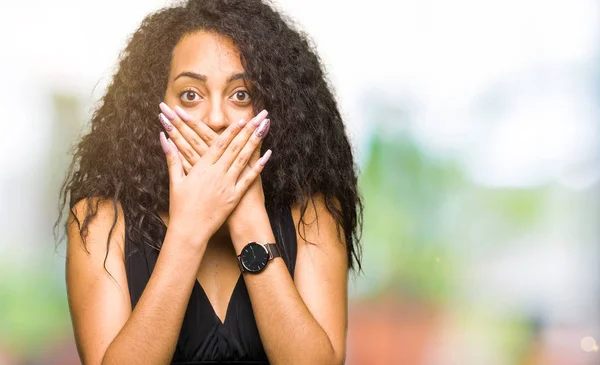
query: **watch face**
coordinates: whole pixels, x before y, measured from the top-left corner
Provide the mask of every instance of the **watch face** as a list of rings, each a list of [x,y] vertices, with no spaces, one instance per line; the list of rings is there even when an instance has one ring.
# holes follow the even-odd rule
[[[255,242],[251,242],[244,247],[240,255],[242,265],[250,272],[258,272],[262,270],[266,265],[269,259],[269,255],[267,249],[262,245]]]

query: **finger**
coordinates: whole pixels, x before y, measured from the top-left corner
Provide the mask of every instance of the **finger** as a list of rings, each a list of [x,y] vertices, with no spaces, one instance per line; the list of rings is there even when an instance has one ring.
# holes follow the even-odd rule
[[[204,123],[196,120],[189,115],[184,109],[178,106],[174,106],[174,110],[180,119],[200,138],[204,144],[203,149],[201,154],[197,149],[197,151],[202,157],[203,152],[207,150],[218,136],[219,135],[215,132],[208,126]]]
[[[235,137],[243,130],[247,122],[243,119],[239,121],[230,124],[225,130],[215,141],[209,148],[205,155],[203,157],[208,163],[215,164],[220,158],[226,150]]]
[[[178,152],[180,159],[182,162],[183,167],[185,174],[186,176],[192,168],[193,167],[185,158],[181,153],[182,152]]]
[[[250,158],[249,163],[251,166],[255,164],[258,160],[260,157],[260,152],[261,148],[259,147],[262,145],[258,144],[260,145],[255,149]]]
[[[173,111],[166,103],[162,102],[159,106],[163,114],[166,118],[175,128],[173,129],[174,135],[170,136],[178,145],[184,156],[191,157],[190,162],[195,162],[198,158],[195,156],[201,156],[205,153],[209,146],[203,136],[197,133],[181,118],[179,114]],[[211,140],[216,133],[206,125],[204,134],[208,135]],[[176,106],[175,110],[179,109],[187,117],[189,117],[182,108]],[[213,133],[206,132],[206,129],[211,132]],[[179,142],[185,141],[185,144]]]
[[[253,143],[253,148],[249,151],[250,154],[244,156],[245,158],[244,165],[247,163],[251,153],[260,141],[262,139],[260,138],[252,140],[251,136],[260,131],[259,137],[262,137],[268,129],[269,122],[265,119],[268,113],[266,111],[262,111],[249,123],[245,127],[235,138],[231,144],[227,148],[219,160],[219,165],[220,163],[226,172],[231,166],[233,162],[238,156],[240,152],[247,144],[250,138]]]
[[[228,174],[237,179],[241,172],[248,164],[251,158],[255,153],[264,137],[268,133],[270,125],[270,120],[266,118],[254,132],[246,142],[239,154],[231,162],[225,161],[229,164]],[[258,153],[260,156],[260,149]],[[221,158],[224,159],[225,155]]]
[[[161,146],[166,156],[168,167],[170,182],[171,186],[172,185],[176,184],[183,179],[184,173],[179,155],[179,151],[173,142],[167,139],[164,132],[160,132],[159,138],[160,140]]]
[[[179,150],[182,154],[190,163],[195,164],[200,158],[200,156],[180,132],[163,113],[159,113],[159,119],[161,123],[169,135],[170,139],[175,143]]]
[[[243,195],[261,172],[271,156],[272,152],[269,148],[265,153],[257,162],[257,163],[253,165],[252,169],[239,178],[236,184],[236,191],[241,191]]]
[[[262,140],[259,144],[252,153],[252,154],[248,162],[245,166],[242,172],[248,170],[248,171],[254,166],[261,156],[260,157],[261,150]],[[243,152],[244,151],[240,152],[243,153]],[[239,159],[239,154],[238,157]]]

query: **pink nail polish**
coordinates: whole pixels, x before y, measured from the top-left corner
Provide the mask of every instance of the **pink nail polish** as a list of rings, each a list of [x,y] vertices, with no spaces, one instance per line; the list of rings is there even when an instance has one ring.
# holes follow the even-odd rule
[[[159,105],[160,109],[169,120],[174,120],[177,116],[176,114],[166,103],[162,102]]]
[[[253,121],[253,125],[257,127],[258,127],[263,120],[268,114],[268,113],[265,109],[258,114],[258,115],[254,117]]]
[[[269,128],[270,121],[269,119],[265,119],[256,130],[255,132],[256,136],[261,138],[265,136]]]
[[[180,107],[177,104],[174,108],[174,109],[176,113],[183,121],[188,122],[192,120],[191,116]]]
[[[247,123],[248,122],[244,119],[240,119],[242,120],[238,121],[238,125],[241,127],[244,127]]]
[[[172,139],[168,138],[167,139],[168,141],[172,147],[174,151],[179,153],[179,151],[177,147],[173,141]]]
[[[271,149],[267,150],[263,156],[259,159],[259,163],[261,166],[265,166],[270,157],[272,153]]]
[[[163,113],[160,113],[159,115],[159,119],[164,128],[167,132],[171,132],[173,128],[173,126],[169,120],[167,119]]]
[[[164,153],[168,153],[171,149],[171,147],[168,141],[167,140],[164,132],[160,132],[159,138],[160,140],[161,146],[164,152]]]

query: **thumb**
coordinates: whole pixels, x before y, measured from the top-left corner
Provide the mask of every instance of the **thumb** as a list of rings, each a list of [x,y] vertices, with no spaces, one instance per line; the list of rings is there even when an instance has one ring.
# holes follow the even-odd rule
[[[160,140],[161,146],[166,155],[167,162],[168,166],[169,174],[171,184],[175,183],[181,180],[184,176],[183,166],[181,161],[179,157],[179,152],[176,146],[170,139],[168,141],[164,132],[160,132]]]

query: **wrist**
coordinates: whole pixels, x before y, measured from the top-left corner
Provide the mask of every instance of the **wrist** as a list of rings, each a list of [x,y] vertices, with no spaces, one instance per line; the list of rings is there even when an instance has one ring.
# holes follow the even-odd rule
[[[275,242],[275,240],[269,219],[269,218],[265,210],[264,214],[254,214],[241,222],[238,221],[234,227],[229,226],[230,235],[237,255],[240,254],[241,251],[246,244],[251,241],[263,243],[271,242]]]
[[[160,257],[168,257],[170,261],[177,262],[180,269],[188,268],[195,273],[199,270],[199,266],[206,251],[207,244],[196,241],[185,241],[185,238],[172,233],[167,232],[163,245],[160,251]]]
[[[192,230],[188,228],[178,226],[178,225],[173,224],[168,226],[165,238],[165,241],[174,242],[179,246],[185,246],[189,247],[194,250],[202,251],[206,248],[209,238],[205,236],[196,230]]]

